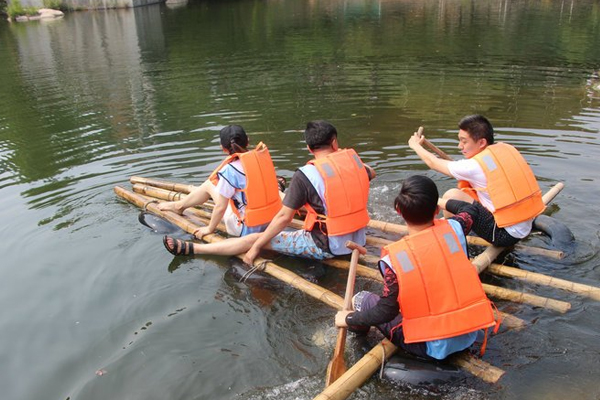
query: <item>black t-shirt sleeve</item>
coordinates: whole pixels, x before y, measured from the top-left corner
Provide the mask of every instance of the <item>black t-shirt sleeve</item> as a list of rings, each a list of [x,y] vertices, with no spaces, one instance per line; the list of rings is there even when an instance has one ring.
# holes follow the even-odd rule
[[[298,169],[294,174],[290,183],[289,187],[287,188],[285,196],[283,200],[283,205],[292,209],[297,210],[304,206],[308,202],[308,198],[309,188],[310,183],[304,174]]]
[[[317,213],[322,214],[326,211],[316,190],[305,175],[301,170],[297,170],[292,177],[290,184],[286,191],[286,194],[283,200],[283,205],[292,209],[298,210],[306,204],[310,204]],[[324,251],[330,252],[328,239],[326,235],[326,226],[315,225],[317,227],[310,232],[312,238],[316,245]]]

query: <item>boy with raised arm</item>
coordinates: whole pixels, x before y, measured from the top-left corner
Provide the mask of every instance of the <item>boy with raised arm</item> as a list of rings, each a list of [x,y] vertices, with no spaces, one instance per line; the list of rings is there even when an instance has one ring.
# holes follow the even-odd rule
[[[472,115],[464,118],[459,122],[458,147],[466,159],[458,161],[450,161],[438,158],[423,147],[425,137],[417,132],[410,138],[408,144],[427,165],[432,169],[459,180],[458,189],[451,189],[444,194],[443,198],[461,200],[474,204],[477,210],[473,231],[494,245],[502,247],[512,246],[531,232],[533,219],[544,210],[540,189],[532,170],[517,149],[507,143],[494,143],[494,132],[491,123],[482,115]],[[453,208],[444,208],[450,213],[456,213]]]

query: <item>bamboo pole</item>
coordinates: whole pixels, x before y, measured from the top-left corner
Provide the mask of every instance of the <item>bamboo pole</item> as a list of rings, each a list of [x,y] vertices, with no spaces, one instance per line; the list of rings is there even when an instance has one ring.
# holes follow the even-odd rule
[[[189,194],[195,187],[194,185],[184,184],[155,179],[147,178],[137,176],[133,176],[129,179],[131,184],[140,184],[150,186],[167,190],[172,191],[180,192],[185,194]]]
[[[344,374],[313,399],[316,400],[342,400],[348,397],[374,374],[380,367],[384,360],[388,360],[397,350],[397,347],[387,339],[384,339],[366,354]],[[480,359],[475,358],[467,352],[463,352],[450,356],[448,359],[451,363],[464,369],[468,368],[468,371],[488,383],[495,383],[505,374],[504,370],[493,366]]]
[[[182,189],[194,186],[174,183],[165,181],[149,179],[138,177],[133,177],[130,179],[133,183],[133,191],[163,200],[170,201],[177,201],[186,197],[186,193]],[[517,244],[514,246],[515,250],[526,254],[535,255],[540,255],[556,259],[560,259],[564,258],[564,252]],[[376,220],[372,220],[368,223],[368,227],[401,236],[407,234],[408,230],[405,225],[397,224]],[[367,245],[377,246],[381,247],[392,242],[385,239],[369,236],[367,239]],[[484,239],[474,236],[467,236],[467,242],[471,245],[476,245],[488,247],[492,245]],[[289,225],[297,229],[301,229],[302,222],[295,220]],[[173,187],[181,189],[176,191],[167,189]],[[210,209],[213,205],[208,203],[204,205]]]
[[[506,249],[504,248],[491,246],[472,260],[473,265],[475,265],[479,273],[486,269],[498,256],[501,253]],[[542,196],[542,200],[545,205],[549,204],[560,192],[564,187],[564,185],[561,181],[552,187],[547,193]]]
[[[559,311],[568,306],[564,305],[557,305],[558,300],[529,295],[507,289],[503,290],[500,287],[489,285],[483,289],[487,294],[495,297],[499,299],[528,304],[535,306],[545,307],[552,310]],[[357,265],[357,271],[358,275],[380,282],[383,282],[381,275],[376,269],[370,268],[363,265]],[[525,325],[524,321],[513,316],[500,313],[506,327],[518,330],[522,329]],[[201,219],[204,224],[208,224],[211,216],[210,212],[201,209],[189,207],[185,212]],[[167,194],[161,189],[135,184],[134,191],[139,193],[158,194]],[[348,269],[348,261],[341,259],[329,259],[320,261],[322,263],[340,269]],[[361,260],[367,260],[374,263],[378,262],[379,258],[374,256],[364,255]],[[225,225],[221,223],[216,228],[222,232],[226,232]],[[301,228],[297,221],[290,226]],[[386,242],[391,243],[391,241]]]
[[[298,275],[267,260],[260,258],[255,261],[262,264],[264,272],[296,288],[338,310],[341,310],[343,306],[343,299],[338,295],[330,291],[308,281]],[[118,186],[114,188],[115,193],[120,197],[141,208],[149,210],[157,215],[166,219],[180,227],[189,233],[193,233],[199,226],[188,220],[183,216],[170,212],[164,212],[158,209],[152,198],[137,194]],[[469,372],[474,371],[473,374],[482,377],[476,373],[480,369],[479,365],[484,361],[476,361],[472,367],[468,360],[462,363],[460,367]],[[210,243],[225,239],[214,234],[206,235],[202,239]],[[496,368],[488,364],[491,371]],[[238,258],[243,258],[243,255],[239,255]]]
[[[382,342],[374,347],[345,373],[329,386],[320,394],[313,399],[316,400],[338,400],[345,399],[349,396],[367,380],[369,379],[382,363],[385,355],[385,359],[389,359],[396,351],[397,347],[386,338]]]
[[[298,275],[267,260],[262,258],[257,258],[256,265],[264,265],[264,272],[288,284],[301,290],[311,296],[339,310],[343,308],[343,299],[338,295],[330,291],[308,281]],[[157,205],[147,198],[117,186],[115,189],[116,194],[141,208],[144,208],[157,215],[164,218],[177,225],[189,233],[193,233],[199,226],[183,216],[170,212],[164,212],[158,209]],[[209,243],[221,241],[225,239],[215,234],[212,234],[203,236],[203,240]],[[236,256],[241,259],[243,255]]]
[[[482,283],[485,293],[491,296],[505,300],[509,300],[515,302],[528,304],[534,306],[541,307],[562,313],[566,313],[571,307],[571,303],[563,301],[517,291],[505,288]]]
[[[545,275],[499,264],[492,263],[486,270],[500,276],[515,278],[532,283],[537,284],[544,285],[560,289],[588,297],[595,300],[600,301],[600,287],[577,283],[566,280]]]
[[[176,201],[183,199],[186,195],[186,194],[181,193],[139,183],[135,183],[132,191],[161,200]],[[202,218],[206,218],[210,219],[212,213],[198,208],[190,207],[185,211]],[[367,238],[367,245],[379,246],[386,239],[372,238]],[[361,255],[360,259],[364,262],[371,263],[377,262],[374,257],[367,255]],[[293,220],[288,226],[297,229],[302,229],[303,223],[297,220]],[[217,229],[222,232],[227,232],[223,224],[219,224]],[[131,177],[137,180],[142,179],[138,177]],[[212,209],[211,204],[207,208]],[[385,244],[390,243],[388,240]]]

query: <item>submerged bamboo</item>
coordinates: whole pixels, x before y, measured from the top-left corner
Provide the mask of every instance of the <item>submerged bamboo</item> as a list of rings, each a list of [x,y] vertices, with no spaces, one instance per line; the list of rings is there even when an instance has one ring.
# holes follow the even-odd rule
[[[184,198],[188,195],[182,190],[173,190],[168,188],[176,187],[182,189],[194,186],[180,184],[159,180],[148,179],[139,177],[131,177],[134,192],[140,193],[163,200],[170,201],[176,201]],[[536,247],[528,246],[518,244],[514,246],[515,250],[526,254],[535,255],[540,255],[551,258],[558,259],[564,258],[564,252]],[[406,235],[408,231],[406,226],[382,221],[371,220],[368,225],[371,228],[380,230],[385,233],[394,234],[400,236]],[[390,240],[369,236],[367,238],[367,245],[381,247],[392,242]],[[488,247],[492,245],[484,239],[474,236],[467,236],[467,242],[471,245],[485,246]],[[289,225],[297,229],[302,228],[302,222],[295,220]],[[208,203],[205,206],[209,208],[213,205]]]
[[[374,374],[380,367],[384,360],[388,359],[397,351],[397,347],[387,339],[385,339],[373,348],[339,378],[313,399],[316,400],[342,400],[348,397]],[[467,370],[472,374],[489,383],[496,383],[506,373],[502,369],[492,366],[488,363],[480,359],[475,358],[467,352],[460,352],[449,357],[448,360],[453,364]]]
[[[473,265],[475,265],[479,273],[485,270],[505,249],[500,247],[492,246],[487,248],[480,254],[472,260]],[[549,204],[560,192],[564,188],[564,184],[561,181],[552,187],[542,198],[545,205]]]
[[[385,353],[385,359],[387,359],[396,352],[397,348],[394,344],[385,338],[382,342],[374,347],[340,377],[330,385],[320,394],[313,399],[316,400],[338,400],[345,399],[366,381],[370,378],[383,362]]]
[[[529,295],[519,292],[491,285],[484,285],[484,291],[488,294],[498,299],[505,300],[537,306],[560,312],[565,312],[570,308],[570,304],[556,300],[539,296]],[[375,269],[367,267],[363,265],[358,265],[357,273],[361,276],[382,282],[381,274]],[[186,213],[200,217],[203,223],[207,224],[211,216],[210,212],[200,209],[192,207],[186,210]],[[166,194],[161,189],[136,184],[133,191],[147,194]],[[321,261],[324,264],[338,268],[348,269],[348,261],[340,259],[330,259]],[[520,323],[513,317],[508,316],[505,320],[505,326],[520,329],[524,326],[524,322]],[[377,263],[380,258],[370,255],[361,255],[361,261],[369,263]],[[297,229],[302,229],[301,221],[292,221],[290,226]],[[217,226],[218,231],[226,232],[224,225],[222,223]],[[391,244],[391,241],[383,239],[378,239],[383,242]],[[515,326],[510,325],[514,322]]]
[[[265,259],[257,259],[257,264],[262,266],[262,271],[284,282],[329,305],[338,310],[341,310],[343,306],[343,299],[338,295],[315,284],[309,282],[300,276]],[[120,197],[141,208],[147,209],[157,215],[166,219],[180,227],[189,233],[193,233],[199,226],[190,221],[183,216],[170,212],[164,212],[158,209],[154,199],[131,192],[118,186],[114,188],[115,193]],[[472,369],[476,372],[480,369],[480,364],[485,362],[479,360],[473,363],[472,368],[468,361],[464,361],[460,367],[470,373]],[[210,242],[223,240],[225,239],[215,234],[203,236],[203,240]],[[491,371],[495,368],[488,364]],[[475,373],[473,375],[480,376]]]

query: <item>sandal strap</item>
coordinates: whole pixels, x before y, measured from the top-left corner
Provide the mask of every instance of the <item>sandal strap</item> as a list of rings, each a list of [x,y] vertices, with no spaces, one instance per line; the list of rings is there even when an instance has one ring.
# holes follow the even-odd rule
[[[185,245],[185,253],[184,255],[190,256],[194,255],[194,249],[193,242],[183,241],[183,242]]]
[[[186,256],[190,256],[194,255],[193,242],[190,242],[178,239],[173,238],[166,235],[163,238],[163,244],[168,252],[176,256],[180,256],[182,255]],[[168,240],[169,238],[173,241],[172,243],[173,247],[169,246]]]

